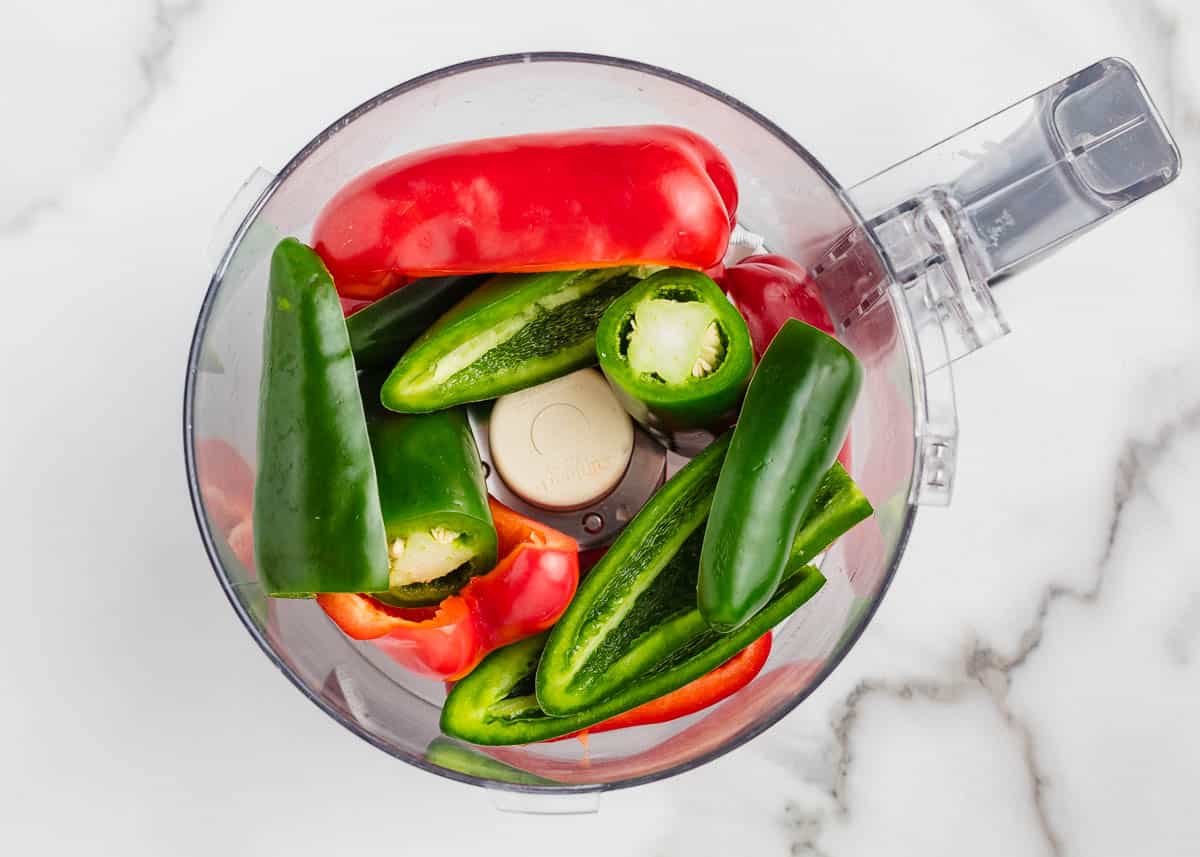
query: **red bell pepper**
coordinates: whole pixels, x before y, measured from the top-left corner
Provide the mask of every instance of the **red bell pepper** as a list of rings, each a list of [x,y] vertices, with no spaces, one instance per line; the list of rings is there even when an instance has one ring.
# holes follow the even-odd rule
[[[624,728],[665,722],[689,715],[714,705],[740,690],[752,681],[765,665],[771,649],[772,634],[768,632],[753,643],[709,673],[668,694],[580,731],[550,740],[556,741]]]
[[[668,126],[626,126],[533,134],[449,144],[408,154],[378,166],[352,180],[319,212],[312,240],[344,297],[375,299],[407,278],[437,275],[544,271],[646,264],[705,269],[719,263],[725,252],[737,204],[737,187],[732,167],[711,142],[685,129]]]
[[[747,323],[757,357],[761,355],[788,318],[797,318],[830,334],[834,332],[833,324],[818,294],[816,286],[806,269],[791,259],[777,255],[754,255],[726,268],[715,278],[731,299]]]
[[[574,539],[518,514],[490,497],[489,504],[497,532],[499,553],[503,557],[491,572],[473,578],[461,591],[432,608],[392,608],[365,594],[319,594],[316,601],[349,637],[361,640],[370,639],[399,663],[423,675],[454,681],[471,671],[487,653],[550,627],[560,616],[575,593],[579,578],[578,547]]]
[[[343,313],[347,317],[373,303],[373,300],[358,298],[348,298],[340,295],[340,301]],[[382,293],[379,297],[383,297]]]
[[[756,357],[760,357],[783,325],[789,318],[796,318],[829,334],[834,335],[834,326],[820,297],[815,283],[805,268],[793,260],[780,255],[761,254],[750,256],[718,273],[714,278],[730,298],[747,323]],[[851,466],[850,438],[848,436],[837,458],[849,470]]]
[[[252,521],[254,474],[248,463],[232,445],[220,438],[202,438],[195,442],[196,468],[201,497],[215,527],[226,540],[234,554],[252,574],[256,571],[254,562]]]
[[[480,747],[481,752],[517,768],[561,783],[588,784],[615,782],[683,766],[699,757],[728,751],[731,737],[763,720],[804,690],[824,664],[822,660],[788,663],[762,675],[734,699],[728,701],[682,731],[640,753],[612,758],[588,758],[585,749],[583,758],[565,757],[557,750],[553,757],[536,752],[536,745]]]
[[[206,509],[213,523],[223,536],[228,536],[236,526],[252,517],[254,474],[249,465],[233,446],[223,439],[213,437],[198,439],[195,443],[195,462],[200,492]]]

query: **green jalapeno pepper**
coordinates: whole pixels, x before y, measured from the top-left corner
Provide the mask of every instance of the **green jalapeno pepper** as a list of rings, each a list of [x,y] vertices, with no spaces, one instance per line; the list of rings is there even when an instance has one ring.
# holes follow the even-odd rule
[[[532,637],[491,654],[476,669],[455,685],[442,708],[441,727],[444,733],[480,745],[521,744],[546,740],[578,731],[676,690],[716,668],[750,644],[809,600],[825,582],[817,568],[807,565],[790,573],[769,604],[751,620],[732,634],[720,635],[708,628],[694,607],[664,622],[658,632],[676,641],[669,655],[660,659],[654,669],[645,673],[616,693],[606,695],[566,716],[549,716],[534,691],[546,666],[549,650],[546,635]],[[694,556],[691,578],[695,577]]]
[[[688,583],[688,550],[691,535],[703,527],[729,440],[727,433],[698,455],[652,496],[582,581],[574,599],[552,630],[545,650],[546,667],[538,672],[537,695],[545,711],[563,716],[593,705],[670,654],[679,641],[664,640],[664,646],[648,646],[646,632],[660,625],[672,615],[695,607],[694,579]]]
[[[675,268],[657,272],[613,302],[601,319],[596,338],[600,366],[626,410],[644,427],[665,432],[709,426],[732,414],[745,389],[753,366],[753,349],[746,323],[717,285],[701,272]]]
[[[375,470],[357,376],[341,307],[332,279],[314,251],[290,237],[276,247],[271,262],[268,302],[265,321],[258,429],[258,469],[253,508],[255,559],[266,594],[276,596],[302,596],[327,592],[375,592],[388,589],[388,554]]]
[[[386,408],[403,413],[421,413],[494,398],[548,381],[595,363],[595,330],[602,314],[613,301],[638,281],[630,267],[494,276],[443,315],[400,359],[383,385],[381,397]]]
[[[424,758],[426,762],[475,778],[506,782],[522,785],[559,785],[557,781],[533,774],[499,761],[440,735],[430,743],[425,751]]]
[[[713,498],[701,554],[698,596],[701,614],[713,629],[726,632],[743,624],[771,597],[786,567],[796,533],[844,439],[862,380],[862,367],[852,353],[830,335],[793,318],[785,323],[764,353],[747,392]]]
[[[461,589],[471,577],[493,569],[497,556],[497,536],[489,508],[482,464],[463,408],[456,408],[429,414],[413,415],[390,413],[377,404],[367,408],[367,424],[376,467],[382,512],[387,536],[390,567],[388,591],[375,596],[389,605],[405,607],[434,605]],[[364,383],[364,394],[377,401],[376,386]]]
[[[485,280],[485,276],[455,276],[418,279],[354,312],[345,319],[356,366],[360,371],[391,367],[405,350],[440,316]]]
[[[550,633],[537,675],[536,695],[544,712],[566,716],[598,705],[644,675],[660,671],[683,651],[690,650],[708,629],[697,608],[696,585],[706,519],[730,439],[728,432],[685,466],[651,498],[580,584],[577,594]],[[827,547],[835,538],[871,513],[870,503],[838,464],[826,475],[821,492],[822,507],[814,507],[793,540],[793,572]]]

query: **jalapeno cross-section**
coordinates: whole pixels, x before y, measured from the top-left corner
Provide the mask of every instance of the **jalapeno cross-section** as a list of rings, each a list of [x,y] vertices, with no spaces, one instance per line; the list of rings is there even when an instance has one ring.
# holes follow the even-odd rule
[[[616,300],[603,315],[597,333],[597,353],[601,367],[628,413],[648,428],[666,431],[712,426],[731,414],[743,393],[752,369],[753,351],[746,323],[714,282],[702,273],[675,268],[657,272]]]

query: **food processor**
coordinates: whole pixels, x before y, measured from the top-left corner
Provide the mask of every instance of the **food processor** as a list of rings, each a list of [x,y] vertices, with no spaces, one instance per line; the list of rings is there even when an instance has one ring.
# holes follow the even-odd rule
[[[593,809],[598,793],[671,777],[739,747],[799,705],[835,668],[866,627],[897,570],[919,506],[948,504],[952,495],[958,439],[952,363],[1008,332],[991,287],[1030,262],[1177,177],[1180,155],[1135,70],[1121,59],[1104,59],[855,186],[845,187],[784,130],[733,97],[682,75],[629,60],[570,53],[529,53],[477,59],[423,75],[373,97],[322,131],[276,174],[256,170],[231,205],[225,232],[215,242],[221,256],[201,308],[186,370],[184,440],[189,487],[203,543],[231,604],[261,649],[298,689],[336,721],[381,750],[427,771],[489,789],[502,809],[557,812]],[[367,168],[406,152],[455,141],[540,131],[628,124],[670,124],[688,128],[712,140],[733,163],[741,190],[737,225],[726,262],[766,250],[793,258],[809,269],[842,339],[862,361],[866,378],[851,426],[851,474],[875,506],[875,514],[836,543],[820,562],[828,584],[777,631],[769,661],[756,681],[715,707],[671,722],[593,735],[586,745],[577,741],[497,748],[471,747],[440,735],[438,719],[445,686],[402,669],[374,644],[349,640],[310,599],[266,599],[230,525],[230,499],[248,491],[254,467],[262,333],[270,253],[284,235],[308,240],[317,212],[346,182]],[[609,542],[657,485],[686,459],[638,432],[624,473],[607,496],[581,508],[523,509],[594,547]],[[490,466],[489,491],[516,505],[523,497]],[[487,410],[471,414],[488,465]]]

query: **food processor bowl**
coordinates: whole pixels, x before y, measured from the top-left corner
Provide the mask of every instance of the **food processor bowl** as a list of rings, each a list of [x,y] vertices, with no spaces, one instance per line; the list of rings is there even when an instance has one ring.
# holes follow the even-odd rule
[[[339,723],[385,752],[432,773],[491,788],[503,808],[561,812],[594,808],[595,793],[670,777],[729,752],[772,725],[806,698],[839,663],[870,621],[898,567],[919,505],[949,502],[958,436],[950,368],[955,360],[1007,331],[989,287],[1029,260],[1173,179],[1179,168],[1178,153],[1135,72],[1121,60],[1104,60],[852,189],[843,188],[799,142],[754,110],[704,83],[636,62],[593,55],[540,53],[491,57],[432,72],[383,92],[327,127],[275,175],[257,170],[231,206],[232,233],[219,236],[220,258],[200,312],[186,372],[184,436],[189,484],[202,539],[229,601],[263,651],[301,692]],[[405,152],[459,140],[580,127],[652,123],[684,126],[712,140],[735,166],[741,197],[729,260],[768,248],[803,263],[817,282],[842,339],[864,363],[865,383],[851,426],[851,473],[875,506],[875,514],[840,540],[821,560],[827,584],[777,631],[769,662],[755,681],[720,705],[677,721],[594,735],[585,746],[575,741],[484,750],[441,737],[438,722],[445,686],[402,669],[373,644],[348,639],[311,600],[267,599],[256,579],[245,528],[236,526],[254,469],[262,330],[271,250],[286,235],[306,240],[323,204],[362,170]]]

